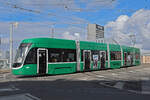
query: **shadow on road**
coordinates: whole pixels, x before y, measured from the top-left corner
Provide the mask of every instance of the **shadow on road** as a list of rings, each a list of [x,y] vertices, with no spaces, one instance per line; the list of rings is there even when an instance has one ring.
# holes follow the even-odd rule
[[[133,99],[139,100],[144,99],[144,100],[150,96],[147,92],[147,94],[143,94],[143,85],[145,82],[143,83],[143,81],[134,81],[130,82],[120,81],[100,81],[96,80],[90,81],[81,81],[83,80],[74,81],[62,79],[58,79],[54,81],[47,81],[41,80],[35,81],[14,81],[10,82],[0,83],[0,89],[5,86],[12,85],[14,89],[15,88],[20,89],[18,90],[1,92],[0,95],[0,96],[4,96],[9,95],[23,93],[29,93],[37,97],[42,99],[40,100],[86,100],[104,100],[102,99],[109,100],[121,100],[135,100]]]

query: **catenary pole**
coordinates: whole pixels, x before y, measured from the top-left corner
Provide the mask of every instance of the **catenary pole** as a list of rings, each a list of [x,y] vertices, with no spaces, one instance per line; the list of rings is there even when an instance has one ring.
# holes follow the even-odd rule
[[[13,48],[12,50],[13,46],[13,38],[12,40],[13,36],[12,38],[13,30],[13,23],[10,23],[10,58],[9,56],[10,60],[9,63],[10,61],[9,66],[11,69],[13,58]]]
[[[9,56],[10,60],[9,58],[10,62],[9,67],[11,68],[13,61],[13,31],[14,25],[17,29],[18,23],[19,22],[16,22],[12,23],[14,22],[10,23],[10,58]]]

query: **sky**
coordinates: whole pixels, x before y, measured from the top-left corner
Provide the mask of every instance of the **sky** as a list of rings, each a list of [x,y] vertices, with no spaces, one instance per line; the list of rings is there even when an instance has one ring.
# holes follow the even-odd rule
[[[105,26],[105,37],[109,39],[113,38],[117,41],[122,45],[126,45],[131,46],[131,35],[135,35],[136,42],[135,46],[142,49],[144,51],[150,51],[150,44],[149,46],[150,38],[150,0],[0,0],[0,36],[2,40],[1,49],[8,50],[9,48],[9,41],[10,23],[15,22],[19,23],[17,28],[14,28],[13,37],[14,49],[16,49],[21,41],[26,38],[45,37],[51,37],[51,29],[54,28],[55,38],[75,39],[75,33],[79,33],[80,37],[80,40],[86,40],[87,34],[87,26],[89,23],[93,24],[93,23]]]

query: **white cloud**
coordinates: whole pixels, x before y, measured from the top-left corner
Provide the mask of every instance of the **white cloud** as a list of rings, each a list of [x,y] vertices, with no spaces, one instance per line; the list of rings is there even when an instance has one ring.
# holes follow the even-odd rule
[[[66,39],[75,40],[76,39],[74,35],[71,35],[68,31],[63,33],[63,37],[62,38]]]
[[[150,39],[150,10],[147,10],[141,9],[137,11],[131,16],[130,17],[126,15],[122,15],[117,18],[117,20],[109,22],[105,26],[106,37],[107,37],[111,38],[110,37],[114,36],[114,38],[122,44],[129,45],[131,45],[131,38],[129,38],[129,35],[134,34],[135,34],[136,38],[136,46],[143,49],[149,49],[150,51],[150,45],[149,47]]]

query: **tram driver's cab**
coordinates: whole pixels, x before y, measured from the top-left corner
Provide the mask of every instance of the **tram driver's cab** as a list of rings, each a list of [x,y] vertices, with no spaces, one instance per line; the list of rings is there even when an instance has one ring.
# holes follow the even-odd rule
[[[21,67],[24,62],[25,59],[31,45],[31,43],[21,43],[17,51],[14,62],[12,66],[14,68],[16,68]]]

